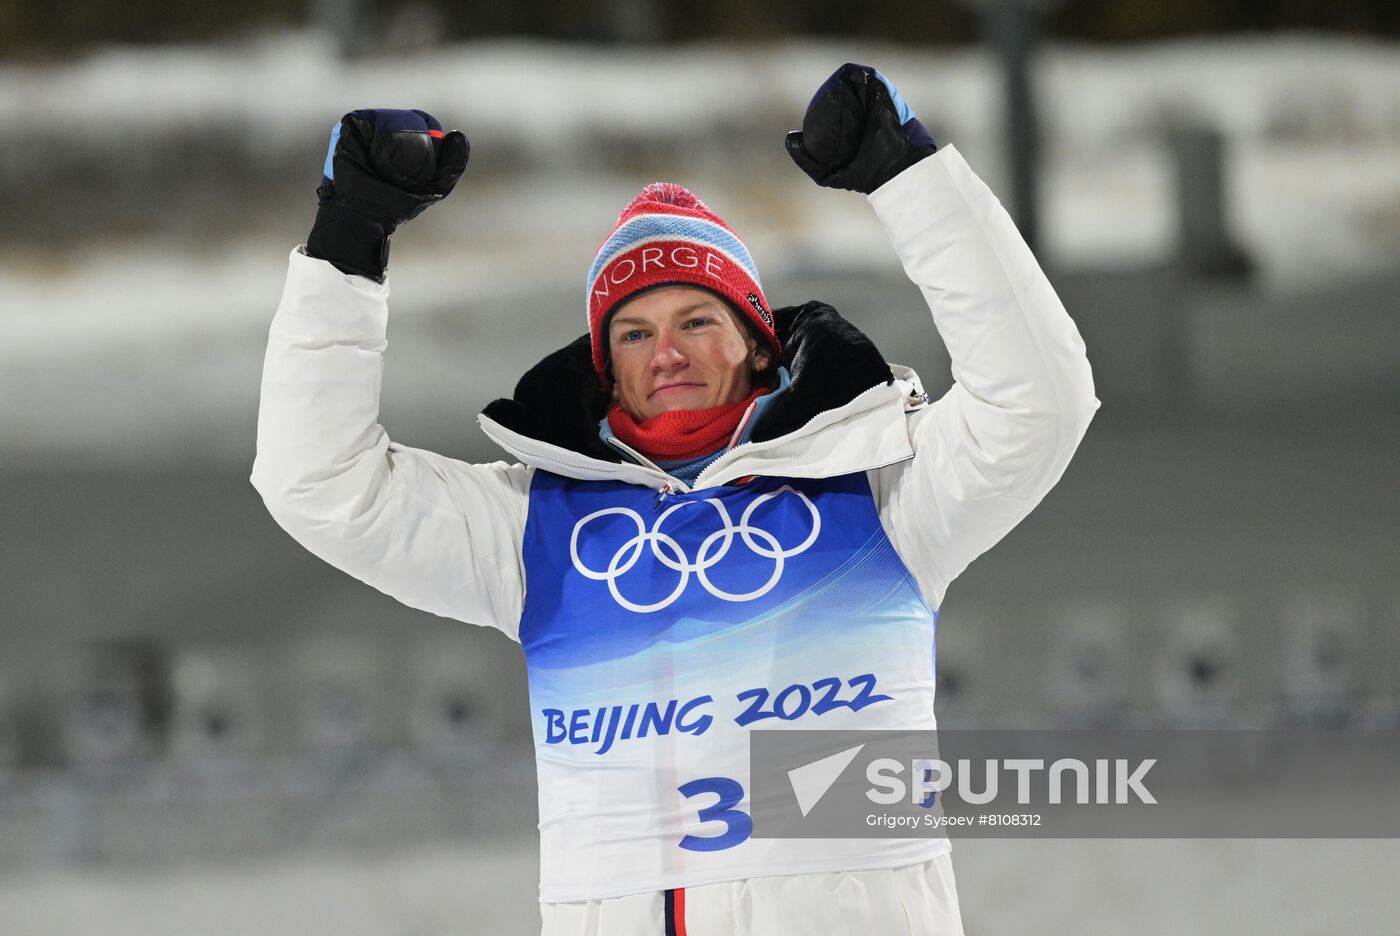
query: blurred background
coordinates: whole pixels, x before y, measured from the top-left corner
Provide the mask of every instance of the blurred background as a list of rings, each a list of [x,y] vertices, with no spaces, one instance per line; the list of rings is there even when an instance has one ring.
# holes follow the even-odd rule
[[[0,0],[0,934],[527,934],[539,932],[533,767],[519,649],[499,634],[409,610],[313,559],[275,526],[249,484],[263,344],[291,251],[309,231],[328,132],[344,111],[365,106],[425,108],[472,139],[472,162],[452,198],[395,235],[383,422],[395,440],[470,460],[497,460],[473,417],[539,357],[584,331],[582,276],[619,210],[644,183],[663,177],[691,187],[747,239],[775,304],[829,300],[937,393],[950,382],[943,346],[862,197],[813,187],[782,151],[813,90],[842,61],[873,63],[896,82],[940,143],[954,143],[1016,216],[1085,336],[1103,407],[1063,481],[1027,521],[953,585],[938,622],[941,726],[1344,727],[1400,731],[1400,315],[1400,6],[1375,0],[955,0],[779,3],[588,0],[512,4],[315,0],[307,4]],[[979,841],[954,844],[968,933],[1386,933],[1400,929],[1400,844],[1392,841]]]

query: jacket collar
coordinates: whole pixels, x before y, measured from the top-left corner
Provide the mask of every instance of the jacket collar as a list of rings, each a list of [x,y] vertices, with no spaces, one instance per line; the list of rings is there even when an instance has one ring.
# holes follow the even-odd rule
[[[773,402],[747,441],[706,468],[694,487],[707,487],[750,474],[786,474],[790,476],[829,476],[874,467],[911,456],[902,413],[926,400],[916,374],[901,367],[897,376],[868,338],[826,303],[812,302],[775,310],[776,331],[783,347],[782,364],[789,369],[792,386]],[[599,438],[597,428],[610,402],[594,374],[589,340],[586,334],[544,358],[521,378],[511,399],[498,399],[487,406],[478,420],[484,432],[511,455],[534,467],[582,480],[615,480],[655,487],[677,483],[652,465],[629,463]],[[839,422],[856,435],[839,446],[813,446],[812,436]]]

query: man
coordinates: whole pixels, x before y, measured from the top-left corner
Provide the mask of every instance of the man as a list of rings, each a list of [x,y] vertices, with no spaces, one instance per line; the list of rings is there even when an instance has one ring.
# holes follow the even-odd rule
[[[472,465],[391,443],[376,420],[386,316],[387,239],[395,226],[446,195],[466,165],[467,141],[419,111],[359,111],[345,117],[332,140],[317,221],[304,251],[296,251],[267,349],[254,483],[276,520],[298,541],[336,566],[416,608],[503,630],[526,654],[539,779],[542,914],[545,934],[961,934],[962,929],[946,839],[785,840],[752,838],[747,762],[749,729],[933,729],[933,614],[953,578],[1025,516],[1061,476],[1097,405],[1081,338],[1006,213],[951,147],[938,148],[891,84],[872,68],[846,64],[819,89],[787,150],[818,184],[866,193],[912,280],[920,287],[953,361],[954,386],[932,405],[911,370],[887,364],[865,336],[821,302],[772,310],[744,242],[703,202],[676,184],[649,185],[623,212],[587,275],[588,335],[548,356],[480,417],[480,426],[515,462]]]

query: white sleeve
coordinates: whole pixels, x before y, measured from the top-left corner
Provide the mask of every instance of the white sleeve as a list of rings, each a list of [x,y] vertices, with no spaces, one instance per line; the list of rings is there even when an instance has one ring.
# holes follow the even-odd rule
[[[294,539],[325,561],[408,605],[446,617],[498,628],[517,641],[524,590],[521,550],[531,471],[520,465],[467,463],[392,443],[377,420],[386,336],[388,287],[362,277],[343,274],[328,263],[297,251],[292,252],[285,290],[271,327],[262,380],[256,453],[251,479],[273,517]]]
[[[954,384],[942,398],[908,416],[914,459],[869,473],[884,527],[935,609],[942,603],[948,585],[976,558],[1001,539],[1032,510],[1060,478],[1099,405],[1081,336],[1006,211],[953,147],[947,146],[900,174],[869,197],[910,279],[919,287],[951,358]]]

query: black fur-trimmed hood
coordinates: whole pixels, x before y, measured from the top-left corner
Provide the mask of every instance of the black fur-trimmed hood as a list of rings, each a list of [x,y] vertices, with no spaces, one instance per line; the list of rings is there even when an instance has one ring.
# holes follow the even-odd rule
[[[750,436],[752,442],[768,441],[798,429],[819,413],[845,405],[868,388],[894,380],[890,369],[871,340],[829,305],[811,300],[803,305],[775,309],[775,329],[783,350],[781,364],[788,369],[792,385],[768,406]],[[621,462],[621,455],[601,440],[597,428],[609,405],[609,396],[600,388],[592,364],[589,336],[584,335],[545,357],[521,377],[511,398],[496,399],[485,408],[482,414],[516,433],[605,461]]]

